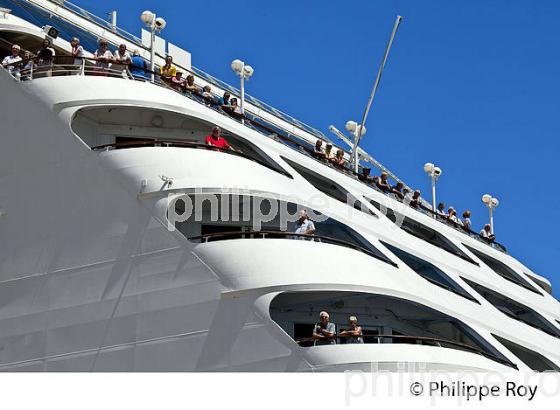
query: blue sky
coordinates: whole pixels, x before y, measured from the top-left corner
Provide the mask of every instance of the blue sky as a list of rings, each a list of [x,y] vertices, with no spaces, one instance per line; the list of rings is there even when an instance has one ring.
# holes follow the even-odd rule
[[[444,173],[438,185],[438,197],[459,210],[472,210],[474,227],[478,230],[489,218],[480,198],[487,191],[502,201],[495,214],[496,234],[512,255],[540,274],[552,280],[556,298],[560,298],[560,272],[555,258],[560,252],[558,239],[560,194],[554,181],[558,181],[560,87],[560,26],[556,20],[560,10],[560,2],[554,1],[400,1],[295,1],[267,2],[251,0],[196,2],[137,0],[133,2],[121,0],[73,1],[102,17],[112,9],[119,10],[119,26],[138,35],[142,26],[138,16],[145,9],[153,10],[169,22],[162,36],[190,51],[194,65],[228,82],[238,83],[229,66],[233,58],[240,58],[255,67],[255,74],[247,85],[249,93],[325,132],[330,123],[343,130],[346,120],[361,118],[385,46],[397,13],[404,17],[367,125],[368,132],[361,146],[395,172],[410,185],[422,189],[428,198],[429,181],[421,168],[429,160],[440,166]]]

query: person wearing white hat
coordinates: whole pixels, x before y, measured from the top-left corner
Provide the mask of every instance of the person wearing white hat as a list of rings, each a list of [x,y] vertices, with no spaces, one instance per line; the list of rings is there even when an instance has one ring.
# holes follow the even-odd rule
[[[364,342],[363,340],[362,327],[358,325],[358,320],[356,316],[353,315],[348,318],[349,328],[342,331],[339,335],[342,336],[342,341],[347,344],[363,344]]]
[[[312,338],[315,339],[315,345],[326,345],[335,344],[335,338],[334,338],[336,330],[335,328],[335,324],[329,321],[329,314],[325,311],[321,311],[319,317],[320,315],[320,322],[315,325]]]
[[[22,59],[19,54],[21,49],[19,45],[15,44],[12,45],[11,54],[5,57],[2,62],[3,67],[5,67],[9,73],[15,77],[19,77],[20,73],[20,68],[21,70],[20,64],[16,64],[22,61]]]

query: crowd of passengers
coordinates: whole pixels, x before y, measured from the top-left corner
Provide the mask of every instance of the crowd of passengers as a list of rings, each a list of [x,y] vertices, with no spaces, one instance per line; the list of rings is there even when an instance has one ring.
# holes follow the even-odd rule
[[[102,39],[97,50],[93,54],[93,75],[125,77],[132,76],[136,79],[148,81],[151,77],[147,62],[140,56],[139,49],[130,53],[125,44],[121,44],[114,52],[110,51],[108,41]],[[219,109],[233,117],[242,118],[242,112],[237,98],[232,98],[230,93],[226,91],[221,98],[214,96],[210,85],[198,86],[192,73],[183,78],[183,74],[173,63],[173,56],[167,55],[165,62],[159,69],[159,78],[174,89],[182,93],[188,93],[208,105]],[[3,59],[2,64],[12,75],[23,80],[31,79],[31,72],[34,77],[52,76],[52,72],[56,53],[49,38],[45,38],[42,47],[34,53],[26,50],[22,52],[21,47],[15,43],[12,47],[11,54]],[[81,66],[87,59],[85,51],[78,38],[74,37],[71,41],[71,58],[73,66]],[[75,67],[76,73],[79,68]]]
[[[195,84],[192,73],[185,78],[173,63],[173,57],[168,55],[159,70],[159,77],[176,90],[183,93],[189,93],[209,106],[214,106],[233,117],[242,118],[243,114],[236,98],[232,98],[230,93],[226,91],[222,97],[214,97],[210,84],[202,87]],[[102,76],[116,75],[126,77],[130,74],[137,79],[149,80],[149,70],[146,62],[135,49],[131,55],[125,44],[121,44],[114,52],[110,52],[108,41],[102,39],[99,43],[99,47],[93,55],[94,64],[93,73]],[[32,72],[37,76],[51,76],[56,53],[48,36],[43,41],[42,46],[34,55],[28,50],[22,51],[20,45],[12,44],[11,53],[3,59],[2,64],[13,76],[23,80],[29,79]],[[420,189],[410,192],[400,181],[393,185],[389,184],[387,172],[382,172],[380,176],[370,176],[371,168],[363,167],[357,178],[384,193],[409,204],[412,208],[429,210],[422,205]],[[315,158],[330,164],[341,171],[352,172],[342,149],[333,150],[333,144],[327,143],[324,147],[322,139],[317,139],[312,154]],[[463,219],[458,218],[455,208],[449,207],[446,212],[444,203],[439,203],[436,212],[438,217],[466,231],[471,232],[471,212],[467,209],[462,215]],[[215,126],[205,140],[206,144],[214,147],[236,151],[221,134],[220,128]],[[74,37],[71,41],[71,56],[74,66],[81,66],[86,56],[78,38]],[[480,232],[479,236],[489,242],[495,242],[495,236],[491,231],[491,226],[487,223]]]
[[[387,172],[383,172],[378,176],[370,176],[371,168],[367,167],[363,167],[358,175],[359,180],[375,188],[381,192],[391,196],[405,203],[408,203],[410,207],[417,209],[422,209],[428,211],[432,211],[422,204],[420,190],[416,190],[412,192],[399,181],[393,185],[389,182],[389,176]],[[334,153],[332,144],[328,143],[324,146],[322,140],[318,139],[314,147],[313,156],[322,161],[328,163],[341,170],[348,172],[352,172],[350,165],[344,156],[344,151],[339,149]],[[438,218],[468,232],[472,231],[471,214],[470,210],[463,211],[461,220],[457,215],[455,208],[451,206],[446,210],[445,203],[442,202],[438,204],[436,212]],[[491,231],[491,225],[487,223],[479,233],[479,236],[486,241],[491,243],[495,241],[495,236]]]

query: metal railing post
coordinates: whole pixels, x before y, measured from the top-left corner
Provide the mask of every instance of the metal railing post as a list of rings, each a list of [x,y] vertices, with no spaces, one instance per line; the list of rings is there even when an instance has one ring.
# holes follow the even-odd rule
[[[85,59],[82,58],[81,62],[82,64],[81,63],[80,75],[84,76],[85,74],[85,63],[86,63]]]

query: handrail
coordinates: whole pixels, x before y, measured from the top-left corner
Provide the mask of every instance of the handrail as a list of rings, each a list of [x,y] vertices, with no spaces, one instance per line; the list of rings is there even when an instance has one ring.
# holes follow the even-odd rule
[[[330,165],[327,161],[321,160],[315,157],[310,149],[294,139],[280,133],[259,121],[245,115],[237,115],[237,119],[241,119],[245,120],[245,125],[263,134],[263,130],[269,133],[269,138],[273,133],[280,139],[288,143],[299,147],[299,151],[316,160],[324,164]],[[454,228],[458,231],[463,233],[504,253],[508,253],[506,247],[498,242],[486,240],[477,233],[451,221],[432,211],[433,210],[421,204],[416,211],[429,214],[436,217],[436,220]],[[334,169],[347,175],[351,175],[356,178],[369,187],[388,196],[391,195],[378,189],[372,184],[362,180],[360,174],[349,168],[338,168],[331,166]],[[78,58],[74,58],[71,56],[54,56],[53,61],[58,59],[73,60],[82,60],[88,62],[98,62],[93,58],[84,57]],[[84,70],[80,65],[82,74],[91,75],[99,75],[98,69],[93,65]],[[114,77],[121,77],[121,71],[104,68],[103,71]],[[164,80],[155,84],[179,93],[181,92],[174,88]],[[22,65],[30,61],[38,60],[37,56],[33,58],[10,64],[6,67],[18,65]],[[157,77],[161,77],[159,73],[144,69],[146,74],[154,73]],[[269,165],[251,157],[247,157],[272,169]],[[247,111],[265,123],[266,120],[254,113]],[[181,94],[197,101],[188,92]],[[52,73],[58,73],[63,71],[54,70],[57,65],[52,65],[53,69]],[[227,115],[227,113],[217,109],[214,111]],[[79,67],[72,64],[62,64],[66,67],[70,66]],[[127,74],[130,78],[134,78],[127,69]],[[284,133],[291,134],[288,130],[281,129]],[[69,72],[76,72],[79,70],[71,70],[65,69]],[[393,195],[394,199],[402,203],[397,197]],[[104,148],[102,145],[93,149]],[[115,144],[106,144],[109,146],[115,146]]]
[[[383,339],[392,339],[413,340],[423,342],[429,342],[436,343],[440,348],[444,344],[459,347],[468,351],[479,354],[485,357],[503,364],[517,369],[518,367],[513,363],[506,359],[503,359],[491,353],[489,353],[481,349],[464,343],[446,339],[423,336],[395,335],[388,335],[384,334],[378,335],[363,335],[359,336],[347,335],[342,335],[338,334],[331,337],[323,337],[319,339],[311,337],[296,340],[296,343],[314,342],[322,340],[333,340],[342,339],[361,338],[365,340],[370,339],[376,339],[379,345]]]
[[[256,158],[238,150],[230,150],[191,140],[161,139],[152,139],[154,140],[121,142],[110,143],[92,147],[91,149],[96,151],[103,150],[110,148],[118,149],[123,148],[148,147],[179,147],[199,149],[203,149],[211,151],[218,151],[250,160],[260,164],[261,165],[291,178],[291,175],[280,167],[276,168],[258,158]]]
[[[388,263],[394,267],[398,267],[398,265],[387,258],[385,259],[379,256],[367,249],[357,244],[340,239],[327,236],[311,234],[303,234],[280,231],[272,231],[263,230],[259,231],[228,231],[195,236],[188,238],[190,241],[203,240],[207,243],[209,239],[218,238],[240,239],[235,237],[246,235],[252,236],[257,235],[262,235],[262,239],[266,239],[267,235],[291,239],[296,238],[309,239],[312,241],[318,240],[320,242],[330,243],[339,245],[357,250],[384,262]],[[255,239],[253,238],[241,238],[244,239]]]

